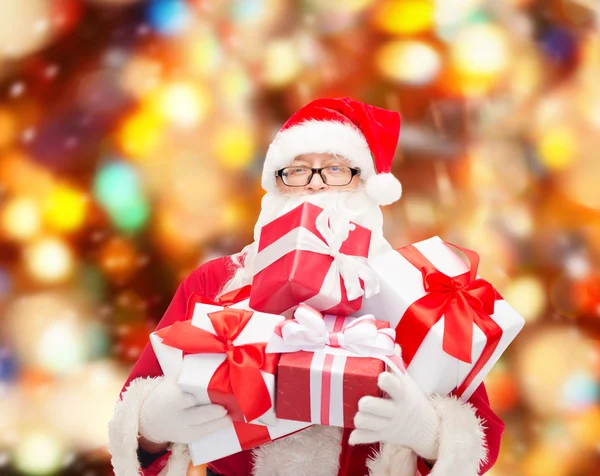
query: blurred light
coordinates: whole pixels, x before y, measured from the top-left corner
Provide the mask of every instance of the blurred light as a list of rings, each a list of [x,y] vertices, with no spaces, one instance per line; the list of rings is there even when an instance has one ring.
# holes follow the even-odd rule
[[[0,182],[3,186],[3,189],[15,195],[21,195],[30,197],[43,202],[51,191],[54,184],[54,180],[51,174],[47,169],[33,161],[33,159],[25,155],[19,151],[12,151],[4,154],[0,163]]]
[[[418,41],[410,41],[396,40],[384,44],[377,53],[377,64],[379,69],[384,76],[390,79],[400,81],[412,85],[422,85],[430,83],[438,75],[441,65],[441,60],[438,52],[433,48],[425,43]]]
[[[497,198],[505,198],[509,196],[516,196],[525,191],[530,184],[532,179],[529,173],[524,151],[519,144],[506,140],[489,139],[470,146],[469,157],[470,185],[480,197]]]
[[[521,340],[520,348],[514,348],[517,352],[517,373],[521,388],[522,394],[532,410],[542,415],[557,414],[563,409],[563,390],[573,375],[594,373],[599,350],[590,339],[574,328],[556,326],[537,329],[535,334],[529,334],[528,340]]]
[[[197,84],[187,83],[172,83],[164,88],[159,94],[157,100],[157,105],[162,115],[176,125],[183,127],[192,127],[196,125],[205,118],[210,107],[210,93],[204,88]]]
[[[544,285],[538,277],[534,276],[521,276],[511,281],[507,288],[502,293],[505,300],[512,306],[525,318],[527,322],[532,322],[538,319],[545,308],[546,304],[546,290]]]
[[[63,379],[62,384],[55,389],[48,397],[45,407],[45,416],[54,434],[59,435],[76,451],[88,451],[100,448],[106,448],[108,441],[107,425],[112,417],[114,410],[114,402],[128,376],[121,367],[109,361],[100,361],[89,364],[78,372]]]
[[[8,146],[12,143],[16,136],[17,130],[17,125],[14,117],[9,110],[5,109],[0,109],[0,149]]]
[[[149,203],[141,197],[138,198],[115,210],[109,210],[109,214],[110,214],[114,224],[118,230],[128,233],[134,233],[139,231],[144,228],[148,221],[151,212]]]
[[[538,151],[541,161],[549,170],[553,171],[565,169],[571,164],[575,157],[577,150],[577,141],[572,131],[567,126],[556,126],[544,129],[538,143]]]
[[[220,164],[229,169],[242,170],[248,167],[254,158],[255,146],[255,142],[252,130],[246,127],[238,125],[226,125],[218,130],[214,139],[214,152]]]
[[[23,95],[26,89],[26,86],[24,82],[20,81],[16,81],[10,85],[9,92],[9,96],[13,98],[17,98]]]
[[[81,327],[74,318],[51,323],[46,327],[36,348],[37,360],[40,365],[52,373],[62,375],[70,373],[80,368],[86,360],[86,344]]]
[[[289,7],[286,3],[279,0],[234,0],[230,2],[229,11],[229,16],[235,24],[236,29],[252,29],[256,28],[256,31],[262,31],[261,29],[266,28],[270,25],[274,24],[277,20],[281,20],[284,13],[288,11]]]
[[[119,84],[120,79],[118,75],[122,67],[120,66],[109,69],[110,67],[100,70],[91,71],[82,75],[79,79],[76,94],[78,105],[85,111],[90,114],[98,113],[105,114],[117,112],[128,106],[128,97]]]
[[[106,357],[110,354],[112,342],[105,327],[98,322],[90,322],[86,330],[86,352],[88,360],[95,360]]]
[[[2,396],[1,385],[4,383],[13,381],[17,374],[17,367],[15,358],[11,351],[6,347],[0,347],[0,399]]]
[[[124,153],[128,156],[135,159],[140,159],[147,156],[156,149],[161,139],[162,131],[164,126],[162,120],[154,113],[145,109],[142,109],[126,119],[120,131],[119,138],[119,144]]]
[[[140,180],[135,169],[125,162],[109,162],[102,167],[96,176],[94,186],[94,195],[110,216],[114,224],[122,231],[131,232],[137,231],[145,225],[150,215],[150,208],[142,193]]]
[[[310,12],[316,12],[317,14],[328,13],[339,16],[346,15],[355,15],[360,13],[376,3],[375,0],[329,0],[327,3],[320,0],[304,0],[303,5],[304,3]]]
[[[162,67],[160,63],[152,58],[141,56],[133,56],[125,66],[122,71],[122,75],[120,79],[121,88],[130,94],[137,98],[142,98],[147,94],[158,86],[160,82],[162,71]]]
[[[567,62],[572,60],[577,50],[577,45],[575,39],[569,31],[563,28],[551,27],[542,33],[541,40],[542,49],[552,60],[560,62]]]
[[[0,419],[0,445],[4,448],[14,448],[21,439],[21,418],[23,410],[22,395],[17,386],[18,385],[7,385],[0,393],[0,415],[3,415]]]
[[[597,404],[585,411],[574,413],[570,413],[567,422],[567,426],[570,432],[572,440],[577,446],[580,451],[597,451],[600,440],[600,408]]]
[[[47,44],[51,37],[52,31],[50,27],[51,3],[46,0],[22,0],[18,1],[0,1],[0,57],[16,59],[26,56],[37,51]]]
[[[10,272],[5,269],[0,267],[0,300],[8,296],[12,290],[13,285],[12,284],[11,276]]]
[[[600,149],[600,142],[597,134],[591,134],[585,138],[579,135],[577,146],[582,152],[572,164],[570,167],[562,171],[559,180],[559,186],[562,192],[571,200],[579,204],[597,211],[600,210],[600,193],[598,193],[598,177],[600,177],[600,161],[596,159],[595,155],[588,152]],[[586,145],[585,147],[580,143],[586,139]]]
[[[519,402],[519,393],[518,386],[513,373],[501,362],[498,362],[492,369],[485,380],[486,390],[489,396],[491,406],[495,412],[501,414],[511,410]]]
[[[551,444],[544,442],[536,442],[527,452],[520,466],[520,470],[519,474],[523,476],[544,476],[548,475],[561,476],[572,476],[571,467],[572,462],[568,458],[564,447],[557,443]],[[562,441],[564,446],[565,440]]]
[[[244,228],[248,221],[248,213],[244,203],[237,201],[228,201],[223,210],[223,226],[227,229],[233,231]]]
[[[436,11],[435,12],[435,22],[437,26],[436,30],[441,38],[448,40],[452,40],[455,35],[460,29],[470,14],[482,4],[485,0],[444,0],[435,2]]]
[[[82,338],[83,325],[86,308],[79,298],[71,293],[46,292],[21,296],[13,301],[6,311],[5,316],[6,331],[20,362],[24,363],[26,368],[35,369],[39,371],[48,369],[55,370],[54,362],[48,363],[43,359],[53,351],[48,347],[53,345],[52,336],[59,337],[55,345],[61,346],[65,341],[62,336],[70,332],[78,338]],[[43,377],[47,379],[49,375],[44,371]],[[83,344],[77,343],[75,347],[80,348]],[[60,348],[55,351],[60,353]],[[42,348],[40,343],[44,343]]]
[[[226,66],[220,71],[219,87],[220,95],[224,101],[235,110],[239,111],[240,107],[243,103],[250,95],[253,89],[253,85],[247,73],[239,63],[234,63]]]
[[[206,206],[199,210],[189,211],[182,207],[163,204],[157,209],[156,234],[161,251],[172,259],[185,258],[198,249],[198,245],[204,241],[218,236],[222,226],[223,214],[223,201],[219,200],[214,205]],[[203,192],[198,189],[197,194]]]
[[[576,283],[565,272],[551,282],[549,298],[552,308],[558,313],[563,316],[574,318],[579,317],[580,312],[580,304],[577,300],[576,291]]]
[[[565,271],[568,276],[574,279],[582,279],[588,277],[591,273],[592,269],[592,265],[587,257],[584,253],[571,253],[565,257],[564,262]]]
[[[39,430],[25,435],[15,448],[13,458],[16,468],[26,474],[33,475],[45,475],[54,473],[61,467],[63,456],[63,449],[58,439],[50,433]]]
[[[419,196],[414,195],[410,197],[406,197],[403,201],[404,213],[409,224],[415,227],[423,227],[425,228],[434,226],[438,218],[433,203],[429,197]]]
[[[136,268],[137,258],[136,250],[130,241],[119,237],[115,237],[104,243],[99,252],[99,265],[109,278],[119,280],[125,279],[129,278]]]
[[[576,411],[580,411],[589,409],[600,402],[600,384],[591,374],[579,373],[571,376],[562,388],[562,407],[567,410]]]
[[[93,301],[93,302],[100,303],[106,299],[106,284],[103,276],[100,270],[91,264],[86,263],[79,266],[78,274],[75,285],[77,286],[77,292]]]
[[[377,6],[373,18],[376,25],[379,29],[387,33],[402,35],[415,35],[429,30],[433,27],[435,12],[435,2],[428,0],[386,0]]]
[[[535,229],[535,222],[530,209],[524,202],[518,202],[511,206],[507,207],[503,212],[503,225],[507,231],[511,232],[515,236],[521,238],[526,238],[530,237]]]
[[[275,87],[280,87],[290,83],[301,73],[302,66],[297,46],[293,40],[289,39],[277,39],[271,41],[267,44],[262,67],[263,80],[268,86]]]
[[[83,10],[82,3],[78,0],[55,0],[52,2],[52,22],[57,31],[63,34],[72,30],[78,22],[81,17]]]
[[[143,0],[87,0],[94,3],[101,4],[109,6],[112,5],[125,5],[132,4],[137,2],[141,2]]]
[[[151,26],[158,32],[167,36],[179,34],[188,28],[191,24],[193,13],[189,7],[185,0],[150,0],[147,7],[147,19]]]
[[[25,197],[18,197],[10,200],[4,207],[2,211],[2,227],[6,236],[14,240],[23,241],[31,239],[39,232],[41,225],[40,211],[36,203],[33,199]]]
[[[540,57],[536,49],[530,46],[526,48],[520,48],[519,53],[513,59],[513,63],[508,71],[509,77],[507,82],[515,101],[519,103],[526,101],[537,94],[544,78],[544,67],[542,66]]]
[[[600,275],[596,272],[574,282],[573,291],[574,299],[577,303],[580,312],[584,314],[590,313],[598,315],[600,310]]]
[[[44,215],[47,222],[53,229],[63,232],[69,232],[79,229],[85,221],[88,202],[88,199],[81,191],[67,185],[59,185],[53,189],[45,205]]]
[[[490,24],[475,24],[465,28],[460,32],[452,46],[451,57],[454,66],[458,73],[466,77],[483,78],[492,78],[506,70],[509,64],[509,52],[505,32],[497,26]]]
[[[73,267],[73,258],[71,250],[60,239],[50,238],[43,238],[29,245],[25,250],[25,263],[28,270],[36,279],[46,282],[55,282],[63,280],[71,274]]]
[[[192,71],[197,74],[203,76],[209,76],[216,72],[222,60],[222,53],[218,39],[211,31],[202,31],[195,34],[187,40],[185,49],[187,60]]]
[[[133,363],[138,359],[148,341],[148,334],[152,331],[146,323],[134,323],[136,324],[124,326],[122,334],[120,336],[114,349],[119,358],[123,359],[124,361]]]

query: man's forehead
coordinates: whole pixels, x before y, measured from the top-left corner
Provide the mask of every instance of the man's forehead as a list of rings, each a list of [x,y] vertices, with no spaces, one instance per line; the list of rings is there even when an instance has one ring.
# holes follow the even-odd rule
[[[339,155],[332,154],[328,153],[313,153],[309,154],[303,154],[298,156],[293,159],[292,163],[303,162],[310,163],[318,160],[322,162],[334,162],[345,163],[349,162],[347,159]]]

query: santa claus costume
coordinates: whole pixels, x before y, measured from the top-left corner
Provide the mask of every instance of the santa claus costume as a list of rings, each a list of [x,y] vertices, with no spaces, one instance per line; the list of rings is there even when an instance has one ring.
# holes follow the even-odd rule
[[[497,459],[504,424],[490,407],[483,383],[466,403],[451,396],[434,396],[429,398],[416,394],[412,379],[404,375],[403,387],[397,391],[399,409],[407,408],[409,413],[386,420],[360,411],[355,421],[358,427],[363,420],[369,424],[351,436],[351,430],[317,425],[269,444],[208,463],[209,471],[222,476],[300,476],[304,475],[341,476],[414,476],[418,473],[436,476],[472,476],[485,473]],[[290,164],[295,157],[310,153],[329,153],[347,159],[351,166],[359,168],[361,184],[357,190],[343,193],[326,191],[310,198],[336,207],[354,221],[373,230],[370,254],[391,248],[383,236],[383,219],[380,208],[399,199],[402,191],[399,181],[390,173],[399,135],[400,118],[397,113],[378,108],[347,98],[314,100],[294,114],[284,125],[269,148],[264,165],[262,184],[266,191],[256,229],[299,203],[305,197],[281,195],[276,185],[276,171]],[[140,413],[152,393],[165,378],[151,346],[147,345],[133,369],[122,391],[109,426],[109,447],[116,476],[155,475],[184,475],[190,462],[186,444],[172,444],[168,450],[157,454],[150,454],[138,448]],[[161,329],[185,318],[188,298],[194,293],[213,299],[225,292],[250,284],[253,274],[252,265],[256,250],[256,240],[239,254],[214,260],[201,265],[182,282],[157,328]],[[427,439],[434,442],[433,446],[423,444]]]

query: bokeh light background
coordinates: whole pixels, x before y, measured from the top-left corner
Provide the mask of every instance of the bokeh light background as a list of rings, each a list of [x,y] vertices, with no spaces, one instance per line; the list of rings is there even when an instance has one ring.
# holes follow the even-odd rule
[[[401,145],[393,170],[405,187],[404,199],[386,210],[388,239],[398,247],[436,234],[481,252],[481,272],[525,317],[528,325],[486,380],[493,406],[508,424],[499,460],[489,476],[571,476],[600,474],[600,2],[596,0],[326,0],[139,0],[13,0],[0,2],[0,474],[110,474],[106,426],[121,386],[181,279],[206,259],[239,251],[250,239],[262,196],[259,180],[265,149],[284,120],[312,98],[346,95],[403,113]]]

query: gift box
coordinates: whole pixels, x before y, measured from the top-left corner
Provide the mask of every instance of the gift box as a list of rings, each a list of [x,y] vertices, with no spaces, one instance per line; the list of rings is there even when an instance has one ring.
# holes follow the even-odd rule
[[[360,309],[363,295],[371,296],[379,290],[377,278],[367,264],[371,235],[371,231],[344,218],[339,214],[334,214],[308,202],[306,202],[262,227],[259,238],[257,254],[254,264],[255,274],[253,278],[249,306],[260,311],[281,314],[303,302],[318,310],[337,315],[349,315]]]
[[[191,461],[194,466],[206,463],[259,446],[300,431],[313,425],[297,421],[279,420],[272,426],[264,426],[252,424],[232,422],[227,426],[208,435],[189,446]]]
[[[375,320],[373,316],[363,316],[359,318],[325,315],[301,303],[296,311],[294,319],[285,321],[278,326],[276,335],[269,343],[266,351],[283,353],[278,364],[277,381],[276,414],[278,418],[308,422],[324,425],[353,428],[359,400],[366,395],[383,396],[377,384],[378,377],[389,365],[394,371],[403,372],[404,367],[399,355],[399,349],[394,340],[394,331],[389,327],[389,323]]]
[[[380,294],[364,300],[361,312],[368,312],[389,321],[396,330],[396,339],[402,348],[402,356],[407,366],[407,371],[427,394],[456,394],[468,400],[503,352],[524,326],[524,320],[500,295],[491,284],[477,275],[479,256],[473,251],[444,242],[438,236],[418,243],[372,257],[369,263],[378,275],[381,288]],[[466,262],[454,250],[461,250],[470,262]]]
[[[200,404],[216,403],[225,407],[233,421],[275,424],[274,400],[275,374],[278,356],[264,353],[267,343],[277,325],[283,320],[282,316],[251,311],[248,307],[248,300],[234,302],[248,295],[249,289],[225,295],[222,302],[214,302],[194,294],[189,299],[186,319],[152,333],[150,340],[164,374],[177,376],[179,386],[185,391],[194,394]]]

